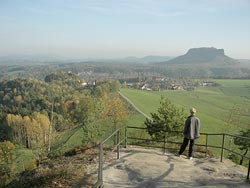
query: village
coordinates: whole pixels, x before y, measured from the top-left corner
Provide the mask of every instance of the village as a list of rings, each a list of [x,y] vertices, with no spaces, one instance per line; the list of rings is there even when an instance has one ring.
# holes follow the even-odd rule
[[[197,80],[189,78],[175,78],[163,76],[158,76],[146,75],[142,76],[136,75],[131,75],[127,77],[119,75],[119,76],[115,74],[113,75],[109,75],[109,77],[101,75],[99,74],[101,73],[88,72],[88,75],[91,75],[91,77],[86,77],[86,79],[82,79],[86,76],[86,73],[78,73],[76,74],[82,78],[79,82],[82,86],[90,87],[94,87],[99,85],[101,83],[110,80],[116,80],[120,83],[122,88],[128,88],[149,91],[153,91],[174,90],[193,91],[195,88],[200,87],[212,87],[219,86],[219,84],[214,81],[207,79],[201,79]],[[70,72],[69,70],[68,74],[72,74],[71,70]]]
[[[174,78],[160,77],[151,77],[153,78],[131,82],[126,83],[126,87],[129,88],[144,90],[149,91],[153,91],[172,90],[182,90],[191,91],[195,89],[197,87],[211,87],[219,85],[215,82],[209,81],[195,80],[183,78],[178,79]]]

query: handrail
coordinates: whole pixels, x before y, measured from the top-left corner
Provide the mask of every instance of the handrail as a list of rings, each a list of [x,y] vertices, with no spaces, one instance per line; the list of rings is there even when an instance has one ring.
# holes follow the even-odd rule
[[[117,147],[117,159],[119,159],[119,152],[120,152],[119,148],[122,142],[125,141],[126,144],[126,133],[125,131],[125,135],[123,139],[122,140],[120,136],[121,130],[126,128],[126,126],[120,128],[115,130],[115,131],[99,144],[99,157],[98,174],[98,181],[91,187],[94,188],[103,188],[104,184],[103,186],[103,145],[114,136],[114,138],[117,137],[114,145]]]
[[[114,137],[117,136],[116,141],[117,142],[113,145],[117,147],[117,159],[119,159],[119,152],[120,145],[124,142],[125,148],[127,145],[127,140],[140,140],[147,141],[147,145],[143,145],[149,147],[156,147],[158,146],[153,146],[148,143],[150,141],[156,141],[152,139],[139,138],[135,137],[128,137],[127,133],[127,129],[147,130],[147,128],[143,127],[128,126],[124,126],[114,131],[113,133],[100,143],[99,148],[99,156],[98,177],[98,181],[91,187],[94,188],[103,188],[103,145],[114,136]],[[205,147],[205,157],[207,157],[208,149],[209,148],[216,148],[221,149],[220,161],[222,162],[224,153],[224,150],[231,152],[249,160],[248,165],[247,179],[249,179],[250,169],[250,155],[248,156],[243,155],[230,149],[225,147],[225,137],[228,136],[236,138],[242,138],[240,139],[250,140],[250,138],[236,135],[221,133],[200,133],[201,135],[205,135],[206,137],[206,143],[204,144],[196,144],[197,146],[201,146]],[[222,139],[221,146],[209,145],[208,142],[208,136],[222,136]],[[170,143],[181,144],[181,142],[171,141],[167,140],[165,136],[163,140],[157,140],[157,142],[162,143],[164,143],[164,145],[160,147],[160,146],[157,148],[163,148],[165,153],[167,148],[166,147],[166,143]],[[124,128],[124,137],[125,138],[121,139],[121,132]],[[182,132],[180,131],[165,131],[168,132],[173,132],[182,134]],[[133,144],[136,145],[141,145],[137,143],[135,143]]]
[[[201,135],[205,135],[206,137],[206,141],[205,145],[203,144],[195,144],[198,146],[205,146],[206,150],[205,151],[205,157],[207,157],[208,147],[212,148],[216,148],[221,149],[220,161],[222,162],[224,153],[224,150],[231,152],[249,160],[248,165],[247,179],[249,179],[250,169],[250,155],[248,156],[243,155],[239,153],[225,147],[225,137],[228,136],[232,137],[237,138],[248,140],[250,141],[250,138],[237,135],[235,135],[224,133],[200,133]],[[209,145],[208,144],[208,136],[222,136],[222,141],[221,146]],[[168,141],[164,136],[164,140],[157,140],[157,142],[163,142],[164,144],[164,146],[157,148],[163,148],[165,153],[167,148],[165,147],[166,143],[171,143],[180,144],[183,142]],[[152,139],[136,138],[132,137],[128,137],[127,139],[137,140],[152,141],[156,141]],[[128,129],[142,129],[147,130],[147,128],[145,127],[140,127],[130,126],[125,127]],[[173,132],[182,134],[184,132],[180,131],[166,131],[169,132]],[[153,130],[162,130],[157,128],[153,128]],[[149,146],[149,143],[147,143],[147,146]],[[153,147],[155,147],[154,145]]]

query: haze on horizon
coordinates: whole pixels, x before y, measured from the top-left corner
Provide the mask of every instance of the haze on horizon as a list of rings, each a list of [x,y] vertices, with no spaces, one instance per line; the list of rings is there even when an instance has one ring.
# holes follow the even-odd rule
[[[188,49],[196,47],[208,47],[223,48],[228,56],[239,59],[250,59],[250,0],[195,0],[191,1],[187,0],[123,0],[119,1],[115,0],[38,0],[34,1],[26,0],[0,0],[0,21],[1,25],[0,34],[0,56],[6,56],[15,54],[36,55],[38,54],[57,55],[70,58],[118,58],[130,56],[135,56],[139,57],[149,55],[176,56],[186,53]]]

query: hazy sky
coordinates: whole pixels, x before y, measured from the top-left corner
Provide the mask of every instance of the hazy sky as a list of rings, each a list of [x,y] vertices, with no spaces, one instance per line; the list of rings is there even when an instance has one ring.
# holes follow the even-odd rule
[[[84,58],[108,58],[132,56],[158,55],[175,56],[184,54],[189,48],[198,47],[209,47],[224,48],[226,55],[235,58],[246,58],[250,59],[250,0],[0,0],[0,56],[15,54],[54,54],[67,57]]]

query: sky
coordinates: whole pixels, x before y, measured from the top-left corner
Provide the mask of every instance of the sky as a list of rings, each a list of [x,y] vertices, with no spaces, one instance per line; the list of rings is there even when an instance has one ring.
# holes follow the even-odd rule
[[[228,56],[238,59],[250,59],[250,0],[0,0],[0,56],[18,55],[54,55],[71,58],[119,58],[131,56],[141,57],[149,55],[174,56],[182,55],[187,52],[189,48],[208,47],[223,48]]]

